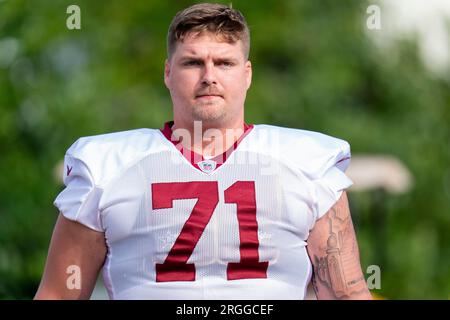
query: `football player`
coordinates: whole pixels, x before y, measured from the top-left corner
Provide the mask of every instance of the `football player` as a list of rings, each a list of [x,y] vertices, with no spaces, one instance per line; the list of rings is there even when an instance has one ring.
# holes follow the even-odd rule
[[[54,202],[60,213],[53,234],[43,277],[35,299],[88,299],[93,291],[98,274],[102,269],[104,284],[111,299],[304,299],[307,287],[312,279],[318,299],[371,299],[361,268],[357,244],[345,190],[353,183],[344,173],[350,161],[350,146],[346,141],[317,132],[259,124],[249,124],[244,121],[244,103],[252,78],[252,66],[249,60],[250,36],[246,21],[240,12],[225,5],[203,3],[194,5],[178,13],[171,23],[168,34],[168,57],[165,63],[164,80],[173,101],[173,121],[167,121],[161,129],[141,129],[80,138],[68,150],[65,156],[64,188]],[[68,285],[68,270],[79,270],[79,286]]]

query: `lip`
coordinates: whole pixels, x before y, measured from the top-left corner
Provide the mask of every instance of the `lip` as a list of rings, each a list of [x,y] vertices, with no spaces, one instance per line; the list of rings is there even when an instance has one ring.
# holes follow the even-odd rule
[[[211,99],[219,97],[222,98],[222,96],[218,95],[200,95],[195,97],[198,99]]]

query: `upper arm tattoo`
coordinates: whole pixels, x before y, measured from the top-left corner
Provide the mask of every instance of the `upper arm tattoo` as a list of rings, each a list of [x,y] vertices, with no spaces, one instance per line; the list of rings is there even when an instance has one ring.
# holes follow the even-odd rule
[[[327,224],[327,242],[319,244],[319,250],[314,251],[313,260],[314,273],[313,280],[313,285],[316,292],[324,285],[335,298],[351,297],[351,295],[367,291],[367,287],[361,269],[357,242],[350,214],[346,202],[339,201],[328,213],[325,217]]]

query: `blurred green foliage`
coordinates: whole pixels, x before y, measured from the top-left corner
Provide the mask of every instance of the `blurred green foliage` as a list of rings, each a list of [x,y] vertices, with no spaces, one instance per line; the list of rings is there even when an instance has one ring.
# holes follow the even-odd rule
[[[274,1],[232,1],[246,16],[252,32],[251,58],[255,75],[246,104],[246,122],[267,123],[323,132],[350,141],[353,154],[390,154],[400,159],[414,175],[414,188],[405,195],[397,196],[374,192],[350,193],[350,201],[357,231],[363,266],[380,265],[382,273],[382,288],[373,292],[388,298],[448,298],[450,293],[450,107],[449,80],[429,74],[418,57],[417,41],[413,38],[400,41],[387,50],[379,50],[368,37],[365,25],[367,1]],[[160,128],[163,122],[171,118],[171,99],[163,83],[163,65],[166,54],[165,41],[168,26],[174,14],[193,2],[189,1],[46,1],[0,0],[0,50],[10,49],[0,55],[0,132],[0,298],[31,299],[38,286],[57,212],[52,203],[62,186],[55,176],[55,168],[67,149],[78,137],[142,127]],[[81,7],[81,30],[68,30],[66,8],[73,3]]]

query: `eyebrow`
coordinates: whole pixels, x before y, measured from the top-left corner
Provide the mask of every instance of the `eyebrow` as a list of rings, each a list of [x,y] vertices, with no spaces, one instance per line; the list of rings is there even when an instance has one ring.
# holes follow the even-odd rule
[[[182,63],[182,62],[191,61],[196,61],[203,62],[204,59],[196,56],[183,56],[185,57],[181,57],[179,61]],[[213,61],[216,62],[220,62],[227,61],[232,62],[237,64],[239,60],[233,57],[221,57],[219,58],[214,58]]]
[[[202,59],[198,57],[192,56],[185,56],[183,57],[182,57],[178,60],[181,62],[187,61],[188,60],[192,60],[197,61],[197,60],[201,61]]]

